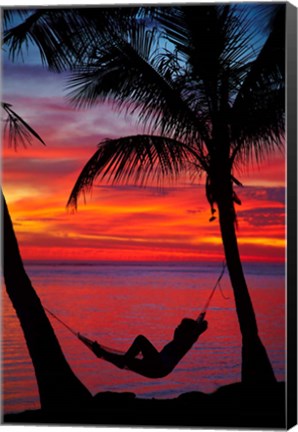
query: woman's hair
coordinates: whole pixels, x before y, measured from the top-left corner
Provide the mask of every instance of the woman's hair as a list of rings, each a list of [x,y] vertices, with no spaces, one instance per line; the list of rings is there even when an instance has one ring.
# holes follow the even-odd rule
[[[198,339],[200,333],[199,331],[199,327],[198,323],[194,320],[189,318],[184,318],[176,329],[175,332],[175,339],[181,338],[183,341],[192,344]]]

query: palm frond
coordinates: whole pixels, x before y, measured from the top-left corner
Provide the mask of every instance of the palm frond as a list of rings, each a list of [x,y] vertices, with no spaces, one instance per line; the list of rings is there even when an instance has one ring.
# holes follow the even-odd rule
[[[15,21],[16,17],[22,20],[26,19],[32,12],[31,10],[26,8],[22,9],[18,9],[6,7],[2,7],[3,24],[4,28],[11,27]]]
[[[239,123],[235,123],[233,129],[234,137],[232,149],[232,154],[231,158],[236,164],[247,165],[253,160],[260,161],[275,149],[282,150],[284,145],[285,129],[285,94],[284,89],[276,89],[265,94],[263,90],[259,95],[256,91],[248,101],[248,105],[238,112]]]
[[[14,111],[12,109],[10,104],[2,102],[2,107],[7,116],[4,120],[4,133],[8,138],[8,143],[16,148],[20,142],[25,146],[32,143],[32,138],[35,138],[39,141],[45,146],[45,143],[35,130],[21,117]]]
[[[36,45],[39,50],[42,62],[50,69],[58,72],[69,69],[75,64],[82,61],[90,55],[89,46],[100,42],[100,37],[107,32],[111,37],[111,32],[115,30],[116,25],[120,26],[124,29],[124,22],[128,21],[135,8],[100,8],[95,10],[90,8],[51,9],[43,8],[38,9],[31,11],[31,14],[22,23],[11,28],[5,29],[4,33],[3,44],[8,46],[11,58],[14,60],[19,56],[23,56],[23,51],[31,44]]]
[[[193,148],[175,140],[166,137],[147,135],[137,135],[111,140],[108,139],[100,143],[97,150],[84,167],[77,180],[68,200],[67,206],[76,208],[79,195],[88,191],[92,188],[94,181],[98,178],[114,183],[122,184],[131,181],[135,184],[139,185],[143,185],[150,181],[159,184],[166,178],[171,180],[175,180],[181,172],[190,168],[193,163],[198,164],[198,156],[196,152]]]
[[[18,25],[4,32],[3,44],[8,46],[11,59],[14,61],[19,57],[23,57],[24,48],[27,49],[30,44],[36,45],[38,48],[40,53],[41,61],[53,70],[60,71],[71,65],[71,58],[69,58],[66,48],[61,43],[60,39],[52,22],[53,14],[50,10],[44,9],[40,9],[33,12],[28,18]],[[61,21],[57,13],[56,16],[57,22]]]
[[[255,58],[262,44],[262,38],[257,34],[262,31],[254,25],[255,15],[251,13],[252,8],[246,5],[226,4],[216,5],[184,6],[175,6],[167,8],[158,8],[154,11],[156,19],[161,23],[168,39],[179,51],[190,68],[189,77],[200,84],[200,93],[205,93],[205,98],[208,102],[208,109],[212,114],[221,110],[221,88],[225,86],[226,100],[224,104],[232,104],[244,79],[247,69],[246,65]],[[256,12],[261,13],[261,5],[255,5]]]
[[[208,135],[205,121],[201,121],[188,104],[188,100],[181,91],[179,69],[175,57],[165,50],[161,55],[158,49],[157,42],[158,36],[155,29],[147,29],[142,23],[138,22],[129,29],[128,34],[117,37],[97,50],[98,58],[77,69],[70,77],[68,85],[70,100],[78,106],[86,106],[109,99],[115,102],[119,109],[123,109],[132,113],[137,111],[139,120],[148,127],[150,133],[159,128],[162,135],[169,135],[176,139],[187,139],[206,140]]]
[[[272,20],[270,33],[259,54],[254,61],[250,63],[240,89],[230,112],[231,120],[231,126],[233,146],[233,153],[232,158],[240,158],[243,162],[247,159],[250,160],[249,154],[257,160],[275,147],[282,148],[285,130],[285,77],[284,73],[285,63],[285,5],[278,5],[275,10],[275,14]]]
[[[245,99],[253,92],[265,86],[271,88],[273,84],[276,87],[284,86],[285,81],[285,5],[279,5],[275,7],[275,14],[272,19],[271,30],[268,37],[258,55],[250,64],[239,91],[237,97],[234,102],[233,107],[234,111],[236,112],[239,106],[248,104]]]

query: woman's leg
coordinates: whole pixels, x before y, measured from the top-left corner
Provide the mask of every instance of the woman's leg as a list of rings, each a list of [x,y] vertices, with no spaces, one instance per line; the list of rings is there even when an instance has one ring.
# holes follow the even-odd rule
[[[143,358],[147,359],[145,360],[151,360],[149,359],[155,360],[159,355],[158,351],[156,349],[152,344],[145,336],[141,335],[138,335],[124,356],[127,359],[131,359],[136,357],[141,353]]]
[[[151,378],[159,378],[165,376],[167,373],[159,352],[156,349],[146,337],[139,335],[135,340],[127,352],[124,356],[125,360],[125,365],[128,369],[146,377]],[[138,354],[142,354],[142,358],[137,357]]]
[[[94,343],[92,348],[94,353],[99,357],[109,362],[122,369],[126,367],[135,372],[144,376],[154,378],[162,376],[163,372],[163,367],[159,353],[156,349],[146,337],[139,335],[134,341],[128,351],[123,355],[110,352],[97,343]],[[141,353],[143,357],[142,359],[136,358],[136,356]]]

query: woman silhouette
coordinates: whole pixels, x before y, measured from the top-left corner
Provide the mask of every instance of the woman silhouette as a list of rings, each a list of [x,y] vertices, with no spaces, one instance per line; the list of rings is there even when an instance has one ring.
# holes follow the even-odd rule
[[[198,322],[192,319],[184,318],[174,332],[173,340],[164,346],[160,353],[145,336],[141,335],[137,336],[133,343],[125,354],[118,354],[110,352],[96,342],[92,343],[92,349],[96,356],[104,359],[120,368],[126,368],[146,377],[151,378],[159,378],[164,377],[170,373],[189,350],[199,337],[208,327],[207,321]],[[141,358],[136,357],[141,354]]]

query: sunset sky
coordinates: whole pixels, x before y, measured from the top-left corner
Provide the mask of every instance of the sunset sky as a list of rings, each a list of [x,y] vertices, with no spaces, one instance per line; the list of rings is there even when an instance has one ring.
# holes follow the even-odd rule
[[[65,74],[48,73],[40,64],[33,50],[23,63],[12,64],[3,52],[2,99],[13,107],[40,135],[46,143],[46,147],[34,140],[29,148],[19,147],[16,151],[3,142],[2,180],[4,192],[14,224],[23,259],[88,260],[223,260],[223,251],[219,229],[218,219],[210,223],[210,208],[205,197],[204,179],[193,182],[186,178],[176,184],[168,185],[161,190],[149,185],[145,188],[139,188],[132,185],[120,186],[97,184],[90,195],[80,200],[77,212],[71,212],[66,209],[66,203],[77,176],[85,163],[96,150],[96,145],[103,139],[129,135],[141,131],[131,118],[120,116],[107,104],[84,110],[75,110],[65,99]],[[243,202],[238,208],[238,237],[242,260],[283,262],[285,254],[285,155],[276,154],[262,164],[238,175],[239,180],[244,184],[244,188],[237,188],[237,193]]]

